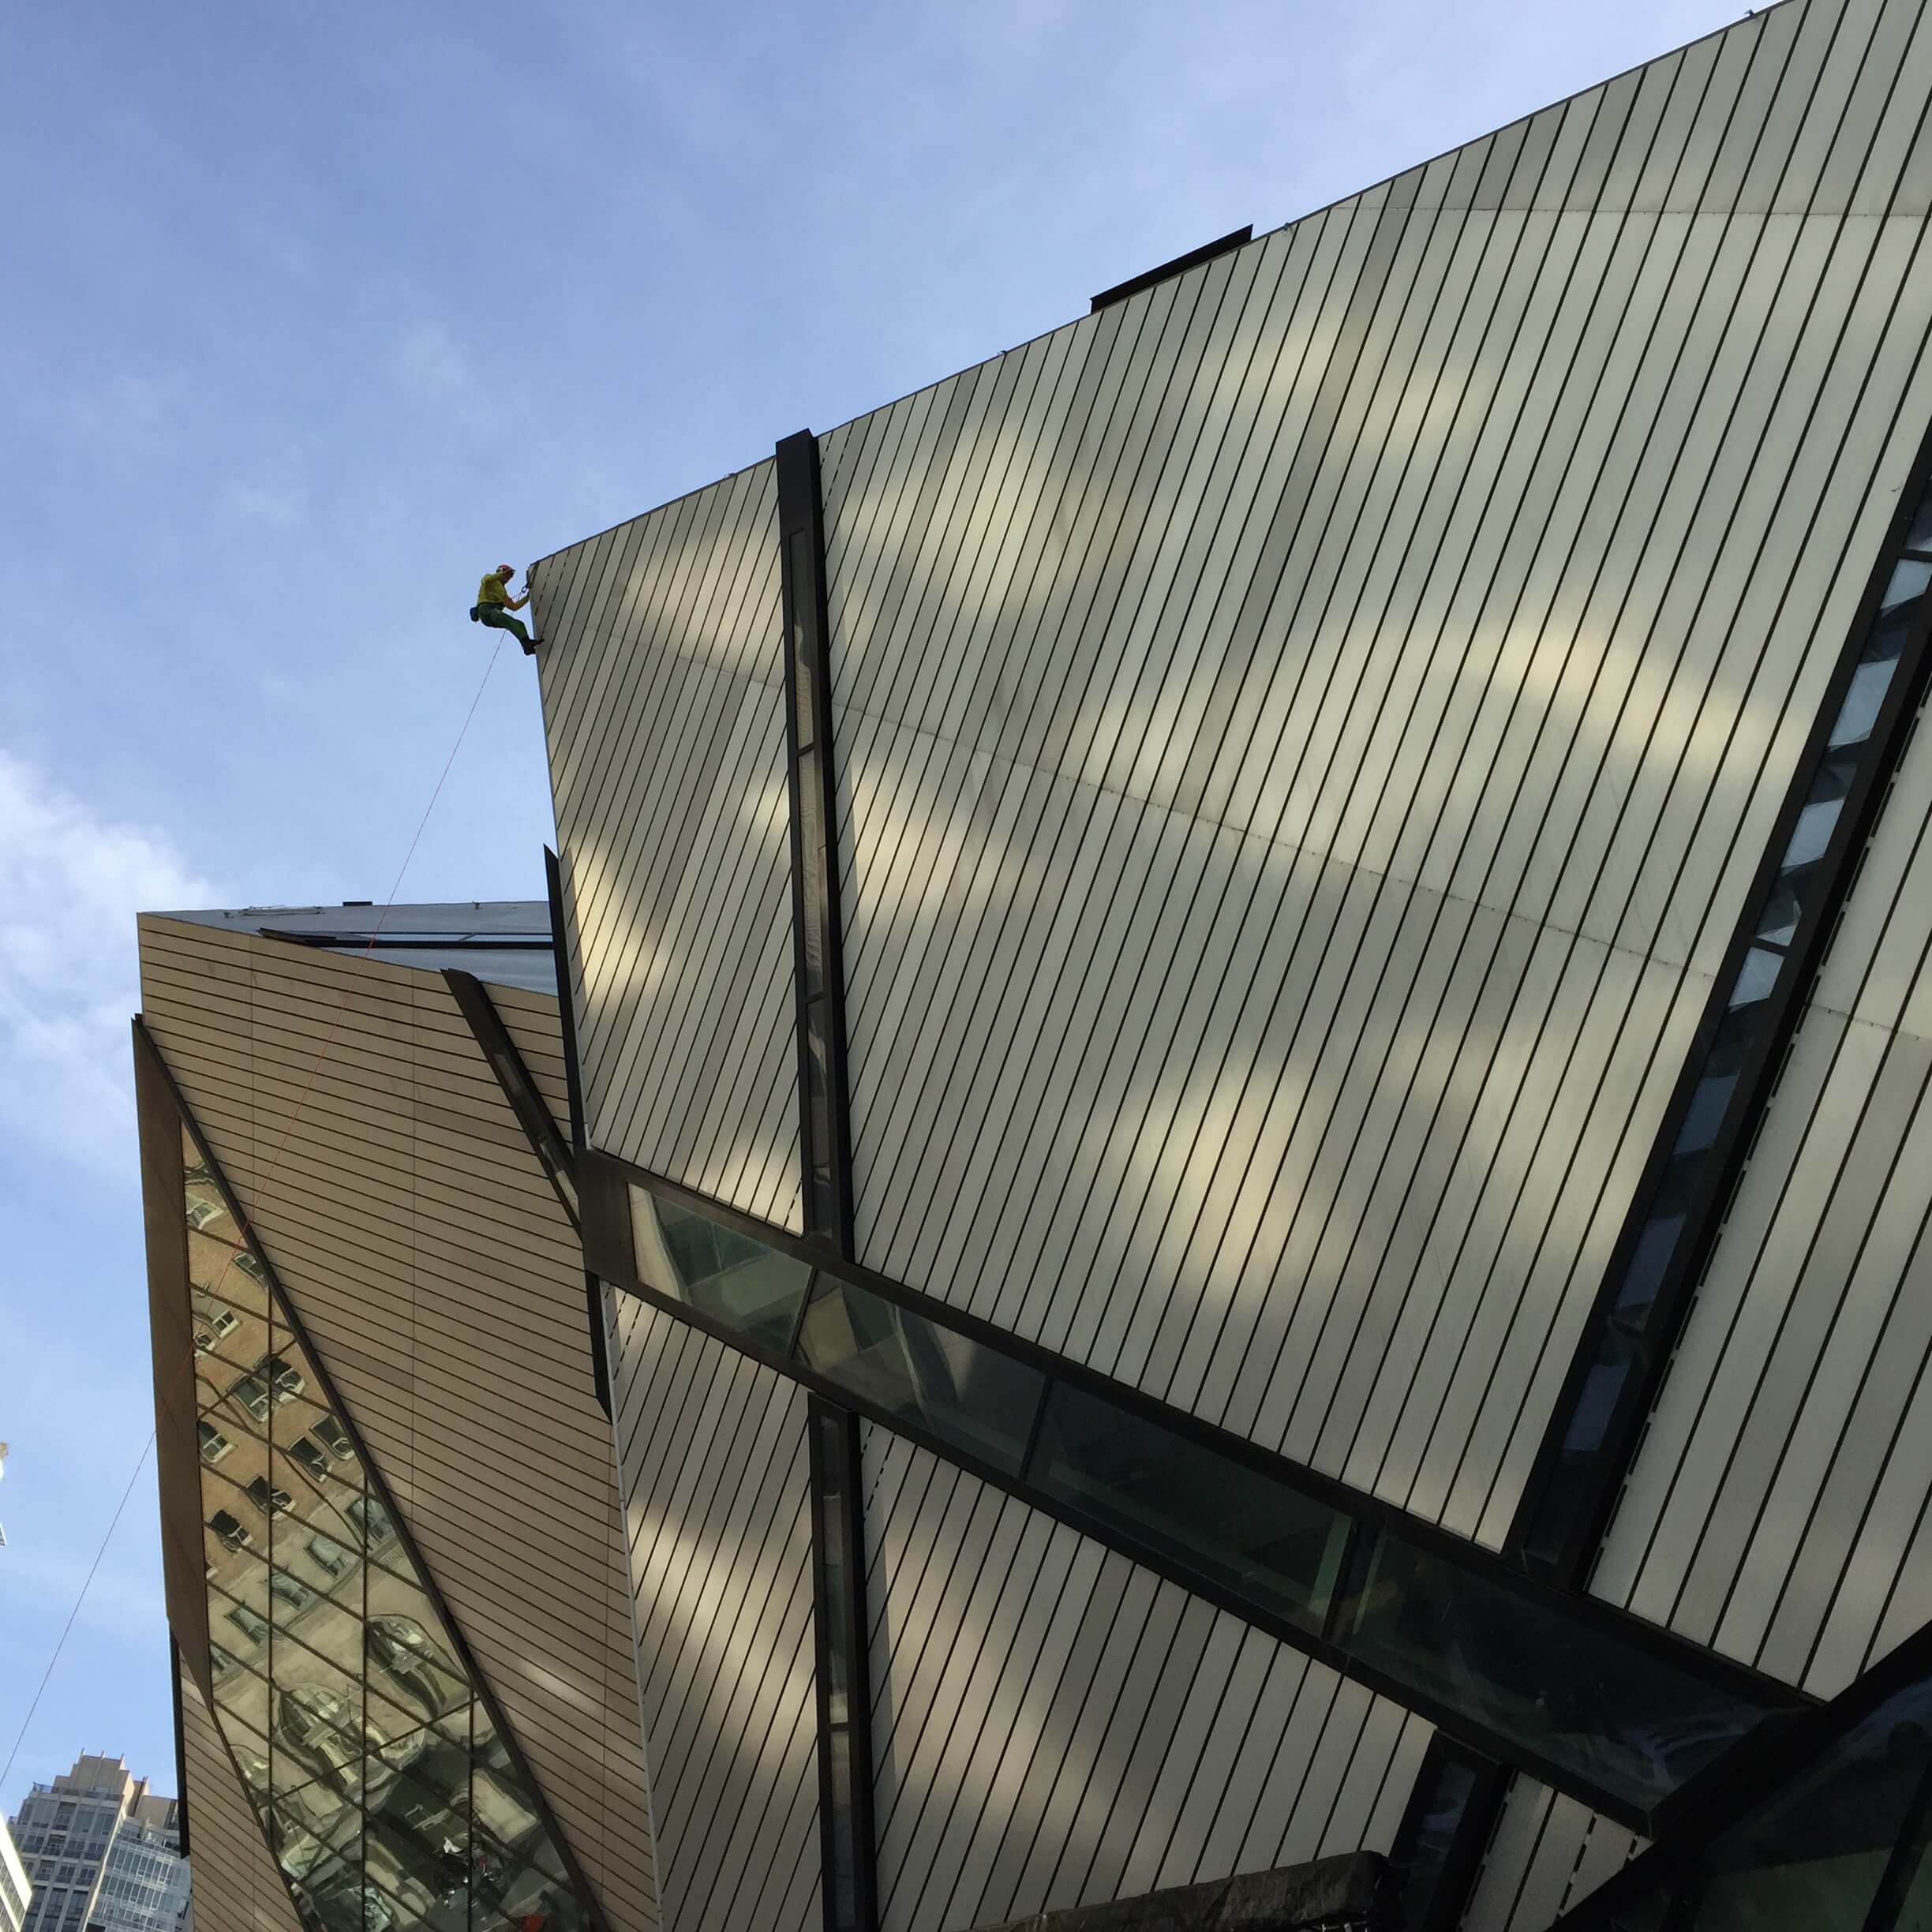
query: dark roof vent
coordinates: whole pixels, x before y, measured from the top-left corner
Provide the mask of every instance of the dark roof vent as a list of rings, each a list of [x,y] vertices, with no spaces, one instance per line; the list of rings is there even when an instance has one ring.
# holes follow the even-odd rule
[[[1251,223],[1091,297],[1090,313],[1098,311],[1245,245],[1253,238]]]

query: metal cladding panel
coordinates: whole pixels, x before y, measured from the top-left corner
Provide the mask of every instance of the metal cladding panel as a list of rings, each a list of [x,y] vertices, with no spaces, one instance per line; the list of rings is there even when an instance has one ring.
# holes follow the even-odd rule
[[[253,1810],[244,1794],[234,1764],[191,1672],[180,1671],[180,1701],[183,1758],[192,1829],[191,1896],[197,1932],[302,1932],[288,1889],[270,1855]]]
[[[922,1449],[868,1425],[864,1440],[881,1927],[886,1932],[940,1932],[1358,1849],[1388,1850],[1431,1732],[1428,1724]]]
[[[1796,0],[828,434],[825,467],[859,1247],[864,1262],[1488,1543],[1499,1543],[1931,407],[1932,280],[1919,264],[1932,28],[1905,0]]]
[[[1649,1841],[1520,1774],[1511,1781],[1462,1924],[1463,1932],[1544,1932],[1560,1913],[1575,1906],[1647,1846]]]
[[[619,1297],[613,1382],[635,1607],[642,1717],[651,1770],[665,1923],[669,1932],[788,1932],[821,1924],[809,1476],[805,1393],[794,1383],[633,1297]]]
[[[1932,1166],[1932,753],[1921,730],[1900,766],[1649,1425],[1593,1581],[1597,1592],[1821,1696],[1831,1696],[1932,1616],[1932,1541],[1923,1507],[1932,1436],[1932,1261],[1925,1175]]]
[[[797,1117],[788,826],[774,466],[769,460],[545,560],[535,571],[545,706],[588,1133],[591,1143],[766,1218],[796,1227]]]
[[[616,1932],[658,1923],[620,1522],[609,1427],[593,1391],[580,1245],[441,976],[197,924],[149,917],[140,922],[143,1017],[313,1339]],[[540,998],[523,995],[515,1019],[522,1041],[539,1044]],[[560,1052],[553,1002],[547,1052]]]

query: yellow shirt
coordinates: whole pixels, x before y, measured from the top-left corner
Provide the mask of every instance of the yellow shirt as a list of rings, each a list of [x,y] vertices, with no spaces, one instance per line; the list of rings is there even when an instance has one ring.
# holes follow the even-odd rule
[[[479,605],[506,605],[509,601],[507,588],[507,578],[500,574],[489,574],[482,578],[477,601]]]

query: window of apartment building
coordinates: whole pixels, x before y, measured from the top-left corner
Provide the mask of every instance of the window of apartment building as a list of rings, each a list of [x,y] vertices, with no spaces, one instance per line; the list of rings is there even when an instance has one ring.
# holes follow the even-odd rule
[[[218,1462],[230,1451],[233,1443],[219,1430],[204,1421],[198,1421],[197,1425],[200,1453],[204,1462],[212,1465]]]
[[[268,1638],[269,1624],[246,1606],[236,1605],[227,1612],[227,1620],[242,1631],[253,1643],[259,1644]]]
[[[193,1345],[197,1354],[208,1354],[238,1325],[238,1318],[233,1309],[203,1294],[197,1294]]]
[[[256,1506],[264,1515],[284,1511],[292,1506],[293,1498],[288,1492],[271,1485],[265,1477],[257,1477],[248,1485],[246,1492]]]
[[[276,1571],[271,1574],[268,1586],[271,1593],[298,1610],[304,1608],[314,1600],[315,1593],[298,1579],[283,1572]]]
[[[318,1567],[331,1577],[340,1576],[350,1561],[348,1552],[329,1539],[318,1535],[308,1539],[305,1547],[308,1554]]]
[[[224,1547],[232,1552],[238,1552],[253,1541],[251,1533],[232,1513],[226,1510],[217,1510],[208,1518],[208,1525]]]

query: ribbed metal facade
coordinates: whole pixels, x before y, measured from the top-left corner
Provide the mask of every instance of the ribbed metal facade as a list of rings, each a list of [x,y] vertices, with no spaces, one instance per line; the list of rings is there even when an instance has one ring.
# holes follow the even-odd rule
[[[796,1078],[785,746],[774,468],[768,461],[550,559],[539,572],[541,621],[549,627],[543,690],[590,1140],[765,1217],[796,1226]]]
[[[881,1924],[890,1932],[940,1932],[1361,1848],[1387,1852],[1431,1731],[1427,1723],[931,1455],[875,1429],[866,1442]]]
[[[817,1777],[805,1395],[773,1372],[631,1300],[620,1309],[614,1396],[635,1601],[642,1717],[652,1772],[665,1925],[676,1932],[732,1932],[746,1926],[808,1927],[820,1923]]]

